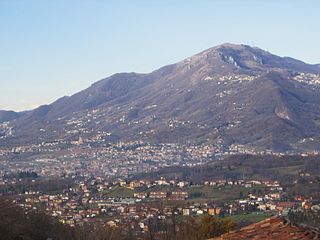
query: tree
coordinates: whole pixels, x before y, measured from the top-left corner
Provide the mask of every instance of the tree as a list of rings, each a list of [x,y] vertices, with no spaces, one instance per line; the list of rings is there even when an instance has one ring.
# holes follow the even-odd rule
[[[71,228],[65,226],[60,223],[55,219],[48,216],[43,213],[36,211],[27,211],[13,204],[9,199],[0,198],[0,239],[4,239],[8,240],[15,239],[30,239],[36,240],[49,239],[49,238],[61,240],[68,239],[72,239],[72,233]]]
[[[235,224],[231,219],[227,218],[222,219],[208,215],[205,215],[201,220],[200,228],[200,232],[201,236],[205,239],[219,236],[232,230],[235,228]]]

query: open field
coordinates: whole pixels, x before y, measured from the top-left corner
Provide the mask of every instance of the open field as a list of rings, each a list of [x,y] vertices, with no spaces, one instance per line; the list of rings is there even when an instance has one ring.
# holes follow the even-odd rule
[[[252,212],[254,213],[233,215],[228,218],[230,218],[236,223],[238,228],[242,227],[243,226],[258,222],[259,222],[272,216],[272,214],[260,212]]]

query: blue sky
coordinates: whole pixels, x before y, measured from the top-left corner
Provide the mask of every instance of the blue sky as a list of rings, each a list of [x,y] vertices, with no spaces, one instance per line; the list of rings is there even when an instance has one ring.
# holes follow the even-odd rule
[[[320,63],[320,1],[316,0],[267,0],[263,1],[251,0],[113,0],[86,0],[0,0],[0,109],[23,110],[33,108],[42,104],[49,103],[62,96],[72,94],[89,86],[94,82],[117,72],[149,72],[162,66],[176,62],[210,47],[226,42],[243,43],[260,47],[281,56],[291,56],[310,63]]]

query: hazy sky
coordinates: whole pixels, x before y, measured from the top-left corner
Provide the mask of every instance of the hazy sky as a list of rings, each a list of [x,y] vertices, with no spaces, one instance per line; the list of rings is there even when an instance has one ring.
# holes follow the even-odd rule
[[[117,72],[148,72],[167,64],[176,62],[210,47],[226,42],[254,45],[281,56],[291,56],[312,63],[320,63],[320,0],[299,1],[291,0],[242,0],[112,0],[6,0],[0,0],[0,109],[8,109],[21,110],[33,108],[42,104],[49,103],[62,96],[72,94],[89,86],[94,82]]]

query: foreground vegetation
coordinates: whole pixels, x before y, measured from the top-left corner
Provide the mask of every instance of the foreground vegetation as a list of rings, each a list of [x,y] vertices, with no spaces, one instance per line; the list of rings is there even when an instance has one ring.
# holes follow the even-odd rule
[[[57,219],[47,216],[43,212],[35,210],[25,210],[17,206],[7,199],[0,199],[0,240],[14,240],[18,239],[29,240],[42,240],[46,239],[69,240],[124,240],[147,239],[152,240],[156,239],[163,240],[196,240],[219,236],[234,229],[236,225],[232,219],[228,218],[221,218],[204,215],[199,221],[193,217],[181,218],[174,216],[169,219],[164,219],[160,221],[158,219],[150,218],[147,225],[148,233],[140,236],[132,232],[130,224],[124,225],[120,227],[111,227],[99,224],[84,224],[80,226],[72,227],[61,224]]]

